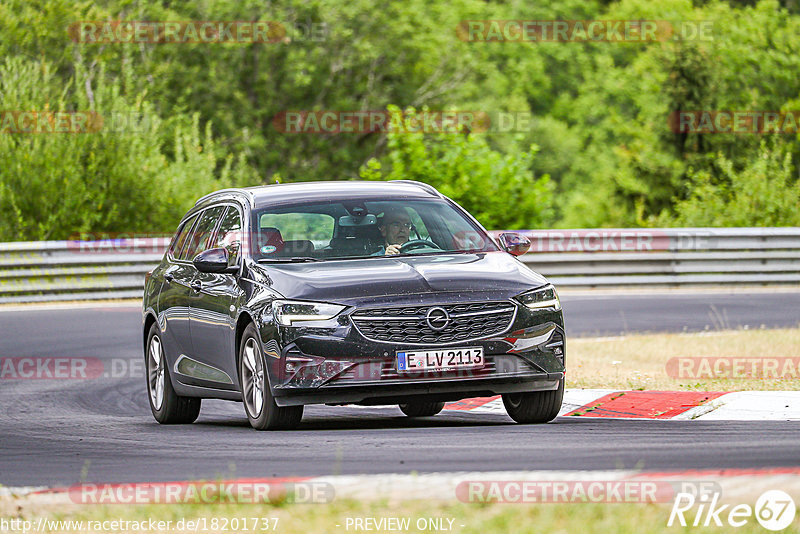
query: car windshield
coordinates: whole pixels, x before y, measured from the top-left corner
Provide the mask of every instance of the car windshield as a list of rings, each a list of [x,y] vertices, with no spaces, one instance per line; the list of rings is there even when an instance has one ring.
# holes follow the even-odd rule
[[[313,261],[391,255],[408,255],[497,251],[497,247],[488,235],[446,200],[386,200],[365,198],[342,201],[303,203],[254,210],[252,225],[254,236],[252,243],[252,256],[259,261]]]

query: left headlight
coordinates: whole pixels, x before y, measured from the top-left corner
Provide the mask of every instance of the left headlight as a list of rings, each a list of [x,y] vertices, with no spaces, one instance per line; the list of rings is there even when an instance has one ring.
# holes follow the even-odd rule
[[[551,284],[543,287],[530,291],[524,293],[516,297],[517,300],[528,308],[536,310],[546,310],[557,311],[561,310],[561,306],[559,298],[555,289]]]
[[[346,307],[339,305],[326,303],[280,300],[274,300],[272,307],[274,316],[277,323],[284,326],[290,326],[298,322],[317,321],[323,321],[331,319],[338,315]]]

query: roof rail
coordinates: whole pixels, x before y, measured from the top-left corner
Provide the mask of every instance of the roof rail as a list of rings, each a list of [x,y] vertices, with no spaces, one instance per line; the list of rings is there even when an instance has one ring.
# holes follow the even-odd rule
[[[218,190],[208,194],[202,197],[196,201],[195,206],[197,206],[203,202],[212,198],[218,195],[231,194],[244,196],[249,202],[251,206],[254,204],[254,195],[250,192],[243,189],[237,188],[225,188],[227,189]]]
[[[390,180],[391,182],[395,182],[411,184],[416,185],[421,187],[427,191],[441,198],[441,193],[432,186],[423,182],[413,180],[401,179],[397,180]]]

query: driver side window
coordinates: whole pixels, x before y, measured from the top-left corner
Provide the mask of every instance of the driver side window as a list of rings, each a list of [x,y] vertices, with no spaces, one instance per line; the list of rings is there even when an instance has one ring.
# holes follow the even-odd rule
[[[196,255],[208,249],[211,241],[214,229],[225,206],[217,206],[205,210],[200,217],[189,240],[182,254],[180,259],[188,261],[192,261]]]
[[[238,210],[234,206],[229,206],[223,217],[219,227],[213,248],[225,248],[228,252],[229,266],[237,265],[242,245],[242,221]]]

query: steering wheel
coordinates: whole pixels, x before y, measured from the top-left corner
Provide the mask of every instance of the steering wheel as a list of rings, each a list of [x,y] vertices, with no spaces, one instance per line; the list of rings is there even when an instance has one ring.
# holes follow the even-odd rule
[[[410,240],[403,244],[398,250],[402,253],[406,253],[410,251],[425,247],[440,250],[442,249],[437,245],[431,241],[426,239],[413,239],[415,240]]]

